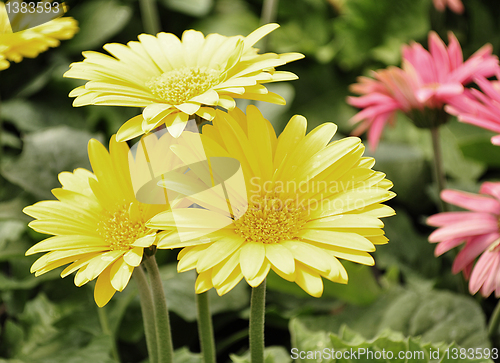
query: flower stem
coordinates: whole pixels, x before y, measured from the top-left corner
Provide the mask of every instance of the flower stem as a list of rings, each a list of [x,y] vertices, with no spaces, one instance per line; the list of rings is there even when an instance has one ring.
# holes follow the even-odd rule
[[[266,287],[266,282],[265,280],[257,287],[252,288],[249,327],[249,341],[251,357],[251,363],[264,363],[264,331],[265,309]]]
[[[154,309],[156,329],[156,337],[158,345],[158,363],[173,363],[173,348],[170,325],[166,299],[160,274],[155,257],[153,255],[145,258],[144,262],[150,278]]]
[[[142,19],[144,31],[147,33],[155,35],[159,32],[161,27],[159,18],[158,14],[158,10],[155,3],[155,0],[140,0],[141,17]]]
[[[494,343],[493,341],[497,336],[498,329],[500,324],[500,301],[499,301],[493,313],[489,323],[488,331],[488,335],[493,344]]]
[[[198,328],[201,350],[203,358],[203,363],[215,363],[216,361],[215,347],[213,330],[212,321],[210,313],[209,304],[208,294],[209,293],[205,292],[200,294],[196,294],[197,310]]]
[[[441,150],[440,144],[439,129],[437,126],[430,129],[431,130],[432,142],[434,158],[433,162],[434,170],[434,177],[437,184],[438,190],[438,196],[440,203],[440,208],[442,212],[448,211],[448,207],[445,202],[441,200],[440,196],[441,192],[445,187],[445,175],[443,166]]]
[[[279,0],[264,0],[261,13],[260,21],[261,25],[270,23],[275,22],[278,8]],[[261,41],[265,42],[262,48],[261,46],[261,51],[264,52],[268,49],[268,41],[269,37],[267,37]]]
[[[119,363],[120,361],[118,350],[116,345],[116,341],[115,337],[110,328],[107,314],[106,307],[100,307],[102,308],[98,308],[98,314],[101,327],[104,334],[111,337],[112,345],[111,349],[112,351],[112,355],[115,361]]]
[[[138,287],[143,320],[147,347],[149,355],[149,359],[150,363],[158,363],[158,350],[155,326],[154,308],[152,295],[146,275],[142,266],[138,266],[134,271],[133,276]]]

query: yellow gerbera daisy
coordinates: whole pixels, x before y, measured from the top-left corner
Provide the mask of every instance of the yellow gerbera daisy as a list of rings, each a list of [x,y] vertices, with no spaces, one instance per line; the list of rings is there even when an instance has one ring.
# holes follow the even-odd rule
[[[146,226],[146,222],[153,216],[167,208],[165,204],[152,205],[140,203],[136,200],[130,175],[129,158],[129,149],[126,143],[118,143],[113,135],[110,144],[110,152],[95,139],[90,140],[88,147],[89,157],[94,173],[81,168],[71,172],[60,173],[59,177],[62,187],[51,191],[58,200],[42,201],[25,208],[24,212],[36,219],[28,224],[31,228],[40,233],[56,235],[36,244],[27,251],[26,255],[48,251],[32,265],[31,272],[38,276],[63,265],[72,263],[62,271],[61,276],[64,277],[78,270],[75,276],[75,285],[81,286],[97,277],[94,293],[95,300],[98,306],[102,307],[109,301],[116,291],[122,291],[126,286],[135,267],[141,263],[144,249],[154,244],[157,231]],[[134,170],[143,170],[139,166]],[[134,167],[133,159],[130,164]]]
[[[395,214],[390,207],[380,204],[396,195],[388,190],[393,186],[383,173],[371,170],[375,159],[363,156],[364,148],[359,138],[350,137],[329,143],[338,126],[331,123],[322,124],[306,135],[307,122],[303,116],[294,116],[278,139],[269,121],[265,120],[256,107],[250,105],[246,115],[238,109],[225,113],[218,110],[212,125],[205,125],[201,136],[206,154],[210,157],[234,157],[241,165],[245,181],[242,193],[234,182],[226,185],[222,202],[214,202],[218,193],[189,196],[199,208],[180,208],[160,213],[147,223],[150,228],[171,230],[159,233],[157,248],[185,247],[178,255],[178,271],[197,270],[196,292],[201,293],[213,287],[222,295],[229,291],[243,278],[253,287],[260,285],[271,269],[284,279],[295,282],[310,295],[319,297],[324,289],[321,277],[340,283],[347,283],[348,276],[338,258],[372,266],[375,262],[369,253],[375,250],[375,245],[387,243],[380,218]],[[188,148],[177,148],[179,158],[190,159]],[[165,179],[162,184],[171,187],[176,185]],[[177,232],[170,232],[173,227],[177,227]],[[220,230],[212,232],[218,225]],[[222,208],[226,203],[230,208]]]
[[[70,17],[66,17],[55,19],[37,26],[18,32],[12,32],[7,12],[4,3],[0,1],[0,71],[9,68],[11,60],[18,63],[25,57],[30,58],[34,58],[51,47],[58,47],[61,40],[71,39],[78,30],[78,26],[77,21]],[[26,15],[25,18],[31,17],[35,14],[19,14]],[[16,19],[22,23],[23,19]]]
[[[213,120],[216,105],[229,110],[235,107],[235,98],[243,98],[285,104],[285,100],[280,96],[267,90],[263,83],[297,79],[296,75],[289,72],[275,71],[275,67],[303,58],[302,54],[295,53],[277,54],[271,53],[257,54],[257,50],[251,46],[280,25],[268,24],[259,28],[246,37],[238,36],[228,37],[217,34],[210,34],[205,38],[201,32],[190,30],[184,32],[181,40],[171,33],[159,33],[155,36],[146,34],[139,35],[139,41],[132,41],[125,45],[113,43],[104,45],[104,49],[110,53],[113,57],[96,52],[84,52],[85,61],[71,64],[71,69],[65,73],[65,77],[89,80],[86,84],[73,90],[69,97],[76,97],[73,103],[75,107],[87,105],[110,105],[140,107],[145,107],[142,114],[131,119],[124,124],[117,133],[117,140],[124,141],[149,132],[164,122],[170,133],[176,137],[181,134],[188,119],[195,114],[206,120]]]

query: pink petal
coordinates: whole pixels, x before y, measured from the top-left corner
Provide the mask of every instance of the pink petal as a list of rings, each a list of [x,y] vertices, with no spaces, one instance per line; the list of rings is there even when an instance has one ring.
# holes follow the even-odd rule
[[[448,32],[448,40],[449,38],[448,47],[448,52],[450,63],[451,68],[452,70],[457,68],[457,67],[463,63],[463,55],[462,50],[458,41],[456,37],[452,32]]]
[[[459,83],[449,83],[445,84],[442,84],[437,87],[436,91],[436,95],[439,97],[450,97],[459,95],[463,93],[464,89],[463,85]]]
[[[490,213],[496,215],[500,214],[500,203],[491,197],[483,196],[471,193],[453,190],[443,190],[441,193],[441,199],[446,202],[473,211]]]
[[[422,103],[426,103],[430,98],[434,96],[436,91],[435,88],[429,87],[423,87],[425,88],[418,89],[415,93],[417,100]]]
[[[463,271],[462,270],[465,280],[469,280],[471,273],[473,269],[473,262],[472,262],[464,268]]]
[[[497,252],[492,252],[495,253],[495,257],[493,260],[492,266],[489,270],[489,272],[486,276],[486,278],[481,289],[481,294],[485,297],[489,296],[495,289],[496,283],[496,279],[498,275],[499,257],[499,253]]]
[[[478,212],[464,212],[458,211],[460,212],[445,212],[436,214],[427,218],[426,223],[429,225],[439,227],[455,223],[463,222],[471,220],[479,220],[491,217],[491,214]],[[496,217],[492,217],[495,219],[496,221]]]
[[[498,102],[500,102],[500,93],[497,88],[494,87],[494,83],[493,82],[488,80],[484,77],[476,77],[475,79],[474,77],[474,82],[478,84],[482,90],[484,92],[491,98],[497,101]]]
[[[445,5],[445,0],[433,0],[434,8],[435,6],[436,10],[441,11],[439,12],[444,12],[446,4]]]
[[[480,192],[482,194],[487,194],[492,196],[500,200],[500,182],[485,182],[481,185]]]
[[[496,132],[500,132],[500,123],[498,123],[494,121],[470,115],[466,115],[460,114],[458,115],[459,121],[467,123],[483,128]]]
[[[472,272],[471,277],[469,283],[469,290],[472,295],[478,292],[487,277],[490,272],[491,274],[490,268],[493,264],[495,259],[495,251],[494,253],[486,251],[478,260]]]
[[[462,14],[464,11],[464,7],[461,1],[462,0],[448,0],[448,6],[450,9],[452,11],[457,14]]]
[[[472,238],[465,246],[457,255],[453,264],[452,268],[452,272],[456,274],[463,269],[469,264],[473,262],[475,258],[490,247],[500,236],[498,233],[492,233]]]
[[[446,46],[442,40],[435,31],[431,31],[428,38],[429,48],[431,54],[434,60],[436,66],[437,76],[440,81],[444,79],[448,75],[450,71],[450,63],[448,58],[448,54],[446,50]]]
[[[387,118],[382,117],[378,116],[373,122],[368,132],[368,140],[370,147],[371,151],[375,151],[377,147],[384,127],[387,121]]]
[[[458,238],[462,238],[486,234],[491,233],[498,231],[498,221],[495,217],[490,219],[480,220],[475,220],[466,222],[462,222],[449,225],[440,228],[433,232],[429,237],[429,242],[437,242],[442,241],[447,239]]]
[[[445,240],[439,243],[436,247],[434,254],[436,257],[439,256],[455,247],[463,243],[466,240],[463,238],[455,238],[457,239],[453,239]]]
[[[403,48],[403,59],[407,60],[413,66],[420,77],[425,84],[436,83],[438,82],[438,79],[434,62],[429,52],[426,51],[421,44],[413,43],[411,46]]]

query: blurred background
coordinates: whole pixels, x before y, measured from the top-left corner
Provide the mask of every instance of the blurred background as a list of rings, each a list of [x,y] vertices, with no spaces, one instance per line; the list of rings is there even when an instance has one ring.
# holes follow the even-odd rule
[[[2,121],[0,175],[0,362],[23,363],[42,363],[115,362],[110,355],[113,344],[117,345],[122,362],[146,362],[147,354],[137,292],[133,282],[103,309],[94,304],[92,282],[78,289],[71,278],[60,279],[60,269],[36,278],[30,274],[30,266],[38,256],[25,257],[24,253],[32,244],[46,237],[27,228],[30,218],[22,214],[22,208],[43,199],[52,199],[51,189],[59,186],[57,173],[79,167],[90,168],[87,155],[87,142],[92,136],[104,142],[126,121],[140,112],[134,108],[91,106],[73,108],[68,93],[83,82],[62,77],[70,63],[83,60],[82,51],[102,51],[103,44],[111,42],[128,43],[144,31],[139,2],[135,0],[87,0],[70,2],[67,15],[79,20],[80,31],[75,37],[33,59],[25,59],[0,73],[0,113]],[[390,244],[379,247],[375,254],[376,266],[372,268],[345,263],[350,279],[346,287],[325,281],[324,297],[317,299],[309,296],[296,286],[273,276],[269,276],[266,324],[266,345],[281,346],[272,357],[274,363],[289,362],[290,347],[314,348],[329,332],[338,333],[343,325],[369,340],[387,328],[405,335],[422,336],[422,341],[455,343],[466,348],[491,346],[487,339],[485,326],[496,304],[496,298],[470,297],[463,276],[450,274],[454,251],[436,259],[433,254],[434,247],[426,239],[431,230],[424,225],[425,217],[437,212],[437,199],[432,182],[430,161],[432,156],[430,134],[413,126],[404,115],[399,115],[395,128],[387,128],[375,155],[377,162],[374,169],[385,172],[398,196],[389,203],[398,214],[383,221]],[[309,130],[324,122],[335,122],[339,127],[338,137],[349,135],[353,128],[348,120],[358,111],[345,103],[351,85],[359,75],[369,75],[372,70],[400,64],[402,45],[414,41],[426,44],[428,31],[435,30],[447,43],[447,32],[452,30],[462,45],[465,59],[486,43],[492,43],[496,55],[500,49],[500,3],[496,0],[464,0],[465,12],[461,16],[450,11],[438,12],[430,0],[282,0],[270,18],[282,26],[256,46],[272,52],[302,52],[307,58],[279,68],[297,73],[299,80],[269,86],[287,100],[286,106],[257,103],[278,134],[292,115],[301,114],[307,118]],[[173,33],[180,37],[185,29],[227,35],[247,35],[261,24],[263,0],[156,0],[162,31]],[[441,132],[448,187],[477,192],[482,181],[500,180],[500,149],[489,142],[492,133],[451,119]],[[198,351],[193,273],[175,274],[176,251],[160,251],[157,258],[161,265],[172,321],[174,345],[179,351],[178,362],[199,362]],[[212,305],[219,361],[246,361],[230,354],[242,355],[248,348],[249,286],[241,284],[220,299],[212,291]]]

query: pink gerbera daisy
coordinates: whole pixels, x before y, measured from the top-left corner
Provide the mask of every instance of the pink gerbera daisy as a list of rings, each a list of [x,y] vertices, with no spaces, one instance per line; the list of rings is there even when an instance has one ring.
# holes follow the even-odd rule
[[[359,97],[348,97],[347,103],[363,109],[350,120],[355,123],[362,122],[360,126],[353,132],[358,135],[368,129],[368,139],[372,149],[376,148],[382,131],[386,123],[393,120],[398,110],[405,113],[420,127],[434,127],[443,121],[439,114],[443,112],[443,107],[448,101],[464,93],[464,86],[472,82],[473,77],[478,76],[491,77],[498,69],[498,58],[492,54],[492,48],[490,44],[484,46],[464,62],[461,47],[452,32],[448,33],[449,43],[448,48],[435,32],[430,32],[428,41],[430,51],[425,50],[421,44],[414,43],[402,47],[403,58],[402,69],[392,67],[372,73],[375,79],[360,77],[357,83],[351,87],[352,92],[359,94]]]
[[[466,244],[457,255],[452,267],[452,273],[463,271],[465,278],[469,280],[469,292],[474,294],[480,291],[483,296],[488,297],[494,290],[496,297],[500,297],[500,237],[499,228],[500,206],[500,182],[486,182],[481,185],[480,194],[475,194],[452,190],[444,190],[441,194],[441,198],[446,202],[467,209],[468,211],[449,212],[439,213],[428,218],[426,223],[439,228],[429,236],[429,241],[434,243],[439,242],[435,250],[435,255],[438,256],[464,243]],[[475,265],[474,261],[480,256]]]

